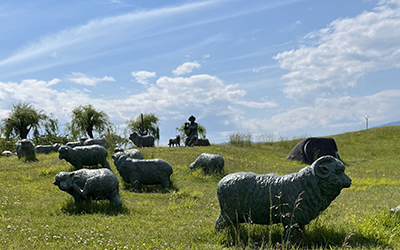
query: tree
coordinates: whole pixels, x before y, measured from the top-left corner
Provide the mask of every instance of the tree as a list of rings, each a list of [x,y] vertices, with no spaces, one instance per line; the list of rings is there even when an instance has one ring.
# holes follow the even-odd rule
[[[40,128],[43,127],[47,134],[56,134],[58,130],[58,121],[53,114],[48,115],[42,110],[38,110],[33,108],[31,104],[24,102],[20,102],[14,105],[10,113],[9,117],[2,119],[1,130],[2,134],[7,138],[12,137],[19,137],[19,139],[27,139],[28,134],[33,130],[34,136],[40,136]]]
[[[94,109],[92,105],[83,106],[82,105],[72,109],[71,122],[66,124],[66,130],[72,134],[70,136],[75,139],[86,134],[91,138],[93,138],[93,131],[101,134],[108,131],[106,130],[113,126],[113,125],[110,121],[108,116],[105,112]]]
[[[127,126],[126,131],[130,131],[130,133],[136,132],[137,133],[141,135],[153,135],[156,140],[159,140],[160,136],[160,132],[158,123],[159,119],[156,117],[154,113],[149,113],[151,114],[143,114],[143,129],[142,126],[142,114],[140,115],[135,119],[132,118],[126,121]]]
[[[185,124],[184,122],[181,126],[176,128],[176,131],[180,134],[181,140],[185,141],[187,136],[187,133],[190,131],[183,129],[185,128]],[[205,139],[206,137],[206,130],[204,126],[203,126],[199,123],[197,123],[198,127],[198,132],[199,138],[201,138]]]

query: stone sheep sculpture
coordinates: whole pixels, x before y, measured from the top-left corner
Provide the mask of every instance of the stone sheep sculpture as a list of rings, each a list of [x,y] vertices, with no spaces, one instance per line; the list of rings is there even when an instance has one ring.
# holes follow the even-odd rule
[[[152,185],[161,184],[162,189],[168,189],[171,184],[170,177],[173,172],[171,165],[167,162],[163,160],[159,159],[154,159],[144,160],[132,159],[122,152],[118,152],[112,155],[115,165],[124,182],[131,184],[135,191],[139,190],[140,184],[147,185]]]
[[[200,167],[202,170],[204,174],[216,173],[223,174],[224,172],[224,160],[222,156],[217,154],[203,153],[194,161],[194,162],[190,164],[189,168],[190,170],[194,170]]]
[[[224,177],[219,183],[217,189],[217,193],[221,209],[220,214],[215,223],[215,229],[218,230],[222,229],[229,225],[234,225],[238,223],[251,222],[257,224],[269,224],[282,223],[284,228],[284,240],[291,242],[293,228],[296,226],[304,232],[304,226],[308,224],[330,205],[330,204],[340,193],[343,188],[348,188],[351,184],[351,180],[345,173],[345,165],[339,160],[331,156],[323,156],[315,161],[313,164],[302,169],[297,173],[280,176],[276,174],[271,174],[261,175],[248,172],[242,172],[230,174]]]
[[[170,147],[179,146],[180,148],[180,135],[178,135],[174,138],[170,138],[169,141],[168,146]]]
[[[110,169],[110,165],[106,159],[108,154],[106,149],[104,147],[97,145],[84,146],[80,146],[72,148],[63,144],[58,150],[59,154],[59,159],[64,159],[68,162],[75,167],[76,170],[80,169],[84,166],[92,166],[100,164],[104,168]]]
[[[192,145],[195,146],[210,146],[210,144],[209,140],[205,138],[205,139],[200,138]]]
[[[66,145],[71,147],[73,148],[79,146],[83,146],[83,143],[88,139],[84,137],[82,139],[81,137],[79,141],[69,142],[67,142]]]
[[[142,159],[144,158],[142,153],[137,149],[132,149],[124,150],[121,148],[118,147],[114,149],[114,153],[121,152],[125,153],[129,158],[136,159]]]
[[[150,135],[142,136],[135,132],[131,134],[129,138],[136,146],[140,148],[145,147],[154,147],[154,143],[155,139],[154,136]]]
[[[122,207],[122,203],[119,194],[119,183],[118,179],[112,171],[108,169],[103,168],[99,169],[82,169],[72,172],[59,172],[55,177],[54,185],[58,186],[59,189],[68,193],[73,196],[76,204],[80,203],[85,200],[105,200],[107,199],[112,203],[119,207]]]
[[[27,161],[37,161],[35,147],[33,143],[29,140],[27,139],[23,139],[17,142],[16,150],[18,158],[19,159],[24,158],[26,162]]]
[[[107,149],[108,148],[110,147],[110,144],[104,137],[100,139],[95,139],[91,138],[87,139],[83,142],[83,145],[87,146],[88,145],[98,145],[102,146]]]
[[[36,151],[36,153],[41,154],[48,154],[56,152],[58,152],[58,150],[61,145],[60,143],[56,143],[52,145],[39,145],[35,147]]]

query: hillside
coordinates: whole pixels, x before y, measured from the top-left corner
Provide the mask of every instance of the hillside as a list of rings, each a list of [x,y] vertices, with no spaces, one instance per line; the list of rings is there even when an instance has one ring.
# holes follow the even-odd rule
[[[58,159],[58,154],[46,155],[38,155],[39,162],[23,163],[16,158],[0,158],[0,243],[8,249],[116,249],[224,249],[230,247],[237,249],[275,249],[276,243],[281,241],[282,225],[265,226],[255,225],[242,225],[238,231],[228,229],[218,233],[214,232],[214,223],[219,214],[219,205],[216,193],[216,186],[222,176],[206,176],[200,171],[190,172],[187,167],[203,152],[220,154],[224,157],[226,174],[242,171],[261,173],[276,173],[281,175],[298,171],[307,165],[284,160],[286,156],[299,140],[268,143],[261,143],[243,147],[238,147],[227,145],[214,145],[210,147],[180,148],[157,147],[140,149],[146,159],[159,158],[166,160],[173,166],[174,172],[172,176],[173,188],[165,194],[156,186],[147,187],[140,193],[132,192],[129,186],[123,183],[109,155],[109,161],[120,182],[120,194],[124,210],[118,211],[106,201],[88,203],[81,206],[75,206],[72,197],[52,184],[55,174],[61,171],[73,171],[72,167],[66,162]],[[339,155],[346,165],[346,172],[352,180],[352,187],[343,191],[322,214],[307,227],[304,237],[305,247],[316,249],[341,249],[344,239],[355,226],[354,235],[346,242],[354,249],[400,249],[400,215],[393,216],[387,211],[400,204],[400,126],[391,126],[331,136],[336,140]]]

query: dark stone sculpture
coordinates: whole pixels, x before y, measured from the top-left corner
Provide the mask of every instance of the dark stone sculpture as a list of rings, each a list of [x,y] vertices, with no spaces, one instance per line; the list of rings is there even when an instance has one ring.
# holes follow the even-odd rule
[[[190,164],[189,168],[190,170],[194,170],[198,168],[198,167],[202,168],[203,173],[206,174],[216,173],[223,174],[224,172],[224,160],[222,156],[217,154],[202,153],[194,162]]]
[[[136,159],[142,159],[144,158],[142,153],[137,149],[132,149],[124,150],[121,148],[118,147],[114,149],[114,153],[121,152],[125,153],[129,158]]]
[[[52,145],[39,145],[35,147],[36,151],[36,153],[41,154],[48,154],[52,153],[57,152],[59,148],[61,145],[60,143],[56,143]]]
[[[198,138],[200,139],[196,139],[198,140],[194,142],[193,146],[210,146],[210,144],[209,140],[205,138],[206,139]]]
[[[24,158],[26,162],[27,161],[37,161],[35,147],[33,143],[29,140],[27,139],[23,139],[17,142],[16,150],[17,154],[17,155],[19,159]]]
[[[285,231],[284,237],[285,241],[291,241],[291,238],[294,226],[297,226],[304,231],[304,226],[308,224],[330,205],[330,204],[340,193],[342,189],[350,187],[351,183],[351,179],[344,173],[345,169],[345,165],[339,160],[331,156],[323,156],[314,162],[313,164],[302,169],[297,173],[281,176],[273,174],[260,175],[248,172],[241,172],[228,175],[223,178],[218,184],[217,193],[220,204],[221,211],[219,216],[216,221],[215,227],[217,231],[229,225],[236,225],[236,223],[251,222],[257,224],[261,224],[282,223]]]
[[[139,190],[140,184],[147,185],[152,185],[161,184],[162,188],[166,189],[170,187],[171,182],[170,180],[170,176],[173,172],[171,165],[167,162],[163,160],[159,159],[141,160],[136,159],[132,159],[122,152],[118,152],[112,155],[113,160],[114,158],[114,163],[119,173],[123,179],[125,183],[130,183],[135,191]]]
[[[110,147],[110,144],[104,137],[100,139],[95,139],[91,138],[87,139],[83,142],[83,145],[87,146],[88,145],[98,145],[102,146],[107,149],[108,148]]]
[[[119,183],[118,179],[112,171],[108,169],[103,168],[99,169],[83,169],[72,172],[59,172],[55,177],[55,181],[52,183],[60,188],[59,189],[68,193],[74,197],[75,203],[79,203],[85,200],[91,199],[92,200],[103,200],[108,199],[112,203],[119,207],[122,207],[122,203],[120,199],[119,192]]]
[[[180,148],[180,135],[178,135],[174,138],[170,138],[169,140],[169,144],[168,142],[169,147],[179,146]]]
[[[315,138],[311,137],[302,140],[293,148],[286,158],[288,160],[297,161],[301,161],[306,164],[310,164],[320,157],[327,155],[330,155],[340,160],[340,158],[337,152],[338,151],[337,146],[333,138]]]
[[[185,146],[194,146],[198,139],[198,125],[195,121],[196,119],[193,115],[188,118],[188,119],[190,122],[191,123],[185,122],[184,130],[187,131],[188,131],[186,140],[185,141]]]
[[[84,166],[94,166],[100,164],[104,168],[110,169],[110,165],[106,159],[108,154],[106,149],[104,147],[97,145],[84,146],[80,146],[72,148],[69,146],[63,145],[58,149],[59,155],[59,159],[64,159],[76,168],[74,169],[80,169]]]
[[[142,136],[135,132],[131,134],[129,138],[136,146],[140,148],[145,147],[154,147],[154,143],[155,139],[154,136],[150,135]]]

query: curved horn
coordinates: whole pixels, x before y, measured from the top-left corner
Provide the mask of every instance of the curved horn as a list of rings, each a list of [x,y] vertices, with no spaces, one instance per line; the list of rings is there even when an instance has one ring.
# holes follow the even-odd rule
[[[329,163],[332,163],[336,161],[337,160],[333,157],[331,156],[323,156],[318,159],[313,163],[314,167],[314,171],[317,177],[322,178],[327,178],[333,170],[334,168],[331,167]]]

